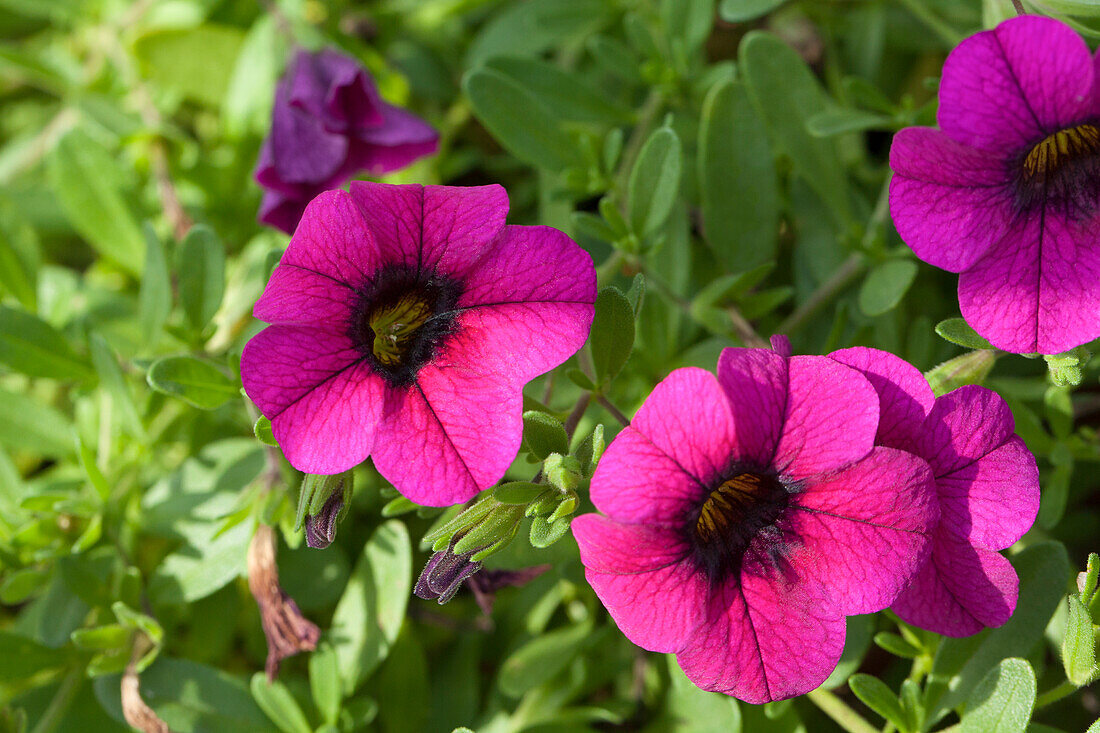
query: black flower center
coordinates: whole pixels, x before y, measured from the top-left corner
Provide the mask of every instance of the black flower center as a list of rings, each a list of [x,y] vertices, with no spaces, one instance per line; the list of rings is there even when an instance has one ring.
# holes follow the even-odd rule
[[[1017,170],[1017,208],[1025,213],[1039,206],[1054,206],[1056,211],[1074,218],[1081,218],[1094,212],[1100,202],[1100,122],[1090,121],[1054,132],[1031,146],[1014,164]]]
[[[448,277],[403,266],[390,266],[381,270],[361,289],[349,326],[349,335],[356,347],[377,373],[395,387],[403,387],[412,384],[420,368],[430,361],[456,328],[456,305],[461,292],[461,284]]]
[[[754,539],[769,532],[788,505],[790,490],[776,477],[763,472],[737,469],[712,489],[696,515],[692,517],[688,527],[689,540],[694,547],[696,561],[712,582],[718,582],[740,570],[745,552]],[[774,539],[779,542],[779,534],[776,529]]]

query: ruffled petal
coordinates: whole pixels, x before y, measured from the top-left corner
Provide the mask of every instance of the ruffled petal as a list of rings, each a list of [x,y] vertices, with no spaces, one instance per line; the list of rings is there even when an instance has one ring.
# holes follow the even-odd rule
[[[1056,20],[1036,15],[1026,15],[1005,20],[993,30],[978,33],[966,39],[954,49],[945,62],[940,87],[938,121],[945,133],[958,142],[999,153],[1009,150],[1021,151],[1051,133],[1089,117],[1093,112],[1092,100],[1094,73],[1091,55],[1083,39],[1070,27]]]
[[[879,399],[870,382],[856,370],[823,356],[794,356],[789,361],[789,386],[783,431],[775,452],[774,466],[782,475],[796,479],[834,470],[861,459],[869,453],[873,447],[879,419]],[[735,411],[735,420],[741,415]]]
[[[895,174],[890,183],[890,212],[899,235],[921,260],[954,273],[971,267],[993,244],[1001,239],[1014,224],[1013,195],[1009,187],[1006,162],[989,153],[959,144],[940,131],[929,128],[905,128],[895,135],[890,152],[890,164]]]
[[[384,388],[381,378],[372,373],[348,338],[342,334],[309,327],[275,325],[263,330],[247,343],[242,354],[241,375],[245,391],[272,423],[273,433],[289,462],[300,471],[318,474],[335,474],[349,469],[363,461],[372,450],[382,407]]]
[[[630,426],[621,431],[602,457],[591,483],[591,498],[598,509],[618,521],[679,526],[708,494],[707,486],[730,466],[734,426],[728,402],[715,377],[701,368],[683,368],[673,372],[657,386],[637,413]]]
[[[399,263],[422,271],[434,269],[458,279],[464,276],[503,229],[508,210],[508,196],[502,186],[459,187],[408,185],[394,186],[354,180],[351,185],[351,194],[361,208],[387,263]]]
[[[854,347],[830,353],[829,357],[860,371],[872,385],[879,397],[880,417],[875,443],[879,445],[913,451],[923,431],[924,420],[935,401],[935,396],[925,377],[918,369],[902,359],[888,352],[866,347]]]
[[[759,468],[771,467],[783,428],[788,394],[788,359],[769,349],[727,348],[720,355],[717,368],[718,380],[730,403],[731,413],[737,417],[731,454],[733,458]]]
[[[794,697],[818,687],[836,666],[843,648],[846,629],[843,616],[833,614],[815,593],[820,587],[783,578],[742,574],[741,583],[729,582],[714,593],[708,606],[708,617],[695,633],[691,644],[676,656],[686,676],[702,689],[727,694],[754,705]]]
[[[698,572],[687,558],[690,549],[681,537],[669,530],[618,523],[593,513],[574,518],[571,527],[578,544],[586,578],[627,638],[644,649],[660,652],[677,652],[688,643],[706,610],[708,586],[705,576]]]
[[[1079,221],[1064,217],[1058,211],[1035,212],[993,247],[974,267],[960,275],[959,297],[962,314],[974,329],[998,348],[1017,353],[1061,353],[1100,336],[1100,289],[1094,286],[1100,279],[1100,249],[1092,244],[1100,238],[1100,217]]]
[[[932,475],[927,463],[915,455],[891,448],[877,447],[863,460],[824,479],[808,483],[803,492],[795,495],[782,527],[785,535],[795,537],[814,560],[814,571],[807,574],[823,585],[822,593],[833,600],[837,611],[846,615],[876,612],[891,604],[927,556],[931,534],[938,521],[938,507]]]
[[[1013,613],[1018,599],[1018,576],[1009,561],[996,552],[973,548],[969,544],[937,536],[934,542],[932,555],[891,608],[906,623],[946,636],[959,637],[972,635],[987,627],[1003,625]]]

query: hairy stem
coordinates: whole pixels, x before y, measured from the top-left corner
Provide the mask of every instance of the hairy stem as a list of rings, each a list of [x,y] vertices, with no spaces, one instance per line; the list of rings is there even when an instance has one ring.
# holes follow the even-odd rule
[[[1037,710],[1050,705],[1075,692],[1079,687],[1072,682],[1066,679],[1058,686],[1039,695],[1036,700],[1034,708]]]

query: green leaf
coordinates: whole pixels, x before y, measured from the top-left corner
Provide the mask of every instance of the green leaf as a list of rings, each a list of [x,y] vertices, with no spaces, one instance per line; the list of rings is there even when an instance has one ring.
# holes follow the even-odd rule
[[[568,531],[571,523],[570,516],[558,517],[552,521],[548,517],[540,516],[534,516],[532,520],[529,535],[529,540],[532,546],[538,548],[546,548],[560,540]]]
[[[309,672],[311,692],[315,704],[326,722],[334,724],[338,721],[343,696],[336,653],[329,643],[322,643],[311,655],[309,661]]]
[[[223,587],[245,572],[245,554],[253,532],[253,523],[247,522],[232,527],[223,533],[217,534],[218,524],[204,523],[186,545],[167,555],[150,577],[149,592],[155,603],[185,604],[205,598]]]
[[[526,163],[553,171],[559,171],[570,166],[584,166],[584,161],[579,155],[573,138],[562,129],[556,115],[520,84],[495,69],[478,68],[469,72],[463,80],[463,87],[477,117],[500,144],[512,154]]]
[[[0,362],[15,371],[34,377],[42,377],[61,380],[85,380],[92,377],[93,373],[87,361],[74,352],[67,339],[50,325],[36,316],[22,310],[0,305]]]
[[[41,455],[58,457],[72,455],[75,448],[72,438],[74,428],[67,417],[59,411],[22,394],[0,389],[0,444],[12,449],[24,449]]]
[[[282,683],[277,681],[269,682],[263,672],[257,672],[252,676],[250,685],[253,698],[266,715],[284,733],[312,733],[312,728],[294,698]]]
[[[552,47],[563,44],[568,38],[581,37],[603,25],[614,10],[605,0],[529,0],[522,3],[506,5],[504,10],[487,23],[470,45],[465,64],[466,68],[472,68],[495,56],[535,56]]]
[[[873,129],[891,128],[893,122],[890,117],[860,110],[848,109],[828,109],[813,116],[807,120],[807,128],[811,135],[818,137],[830,137],[838,134]]]
[[[239,138],[250,132],[263,134],[269,121],[276,81],[280,71],[283,50],[275,15],[261,14],[244,38],[230,77],[222,107],[222,118],[227,134],[232,138]]]
[[[1089,684],[1097,673],[1096,660],[1096,635],[1093,622],[1088,610],[1082,602],[1077,594],[1071,594],[1067,597],[1068,607],[1067,625],[1061,651],[1063,663],[1068,680],[1079,687]]]
[[[178,397],[198,409],[213,410],[239,395],[238,385],[231,380],[218,368],[206,362],[187,356],[171,356],[159,359],[151,365],[147,374],[147,381],[150,387],[157,391]]]
[[[412,584],[412,562],[410,540],[404,524],[398,520],[390,520],[380,526],[366,544],[333,615],[331,635],[345,694],[350,694],[387,656],[400,630]]]
[[[19,301],[27,310],[34,312],[37,302],[37,279],[41,256],[36,233],[33,227],[17,214],[13,206],[0,201],[0,285]]]
[[[139,291],[139,315],[142,331],[142,335],[146,348],[151,349],[157,345],[164,325],[170,313],[172,305],[172,291],[168,266],[163,244],[150,225],[146,223],[144,227],[146,250],[145,264]]]
[[[900,730],[907,730],[906,717],[898,698],[888,686],[876,677],[865,674],[854,674],[848,681],[849,686],[854,694],[869,708],[877,713]]]
[[[117,620],[124,626],[131,629],[139,630],[143,633],[155,644],[159,644],[163,641],[164,633],[162,626],[152,617],[134,610],[121,601],[116,601],[111,604],[111,609]]]
[[[1085,733],[1100,733],[1100,719],[1097,719],[1092,725],[1091,724]]]
[[[663,0],[661,7],[661,15],[669,36],[682,41],[686,52],[693,53],[703,44],[710,35],[714,25],[715,9],[715,0]]]
[[[780,6],[786,0],[722,0],[719,10],[720,17],[727,22],[743,22],[753,20],[771,12]]]
[[[965,348],[976,350],[994,348],[989,342],[974,331],[963,318],[949,318],[938,323],[935,328],[936,333],[944,339]]]
[[[493,498],[500,503],[516,505],[526,505],[548,490],[547,485],[528,482],[519,481],[506,483],[496,487],[493,491]]]
[[[922,654],[921,650],[900,636],[895,634],[884,632],[880,632],[873,637],[874,643],[883,649],[898,657],[914,659]]]
[[[38,674],[60,667],[69,661],[69,656],[63,649],[51,649],[32,640],[11,632],[0,630],[0,659],[4,660],[0,667],[0,683],[17,683]]]
[[[112,405],[118,412],[119,418],[124,430],[132,436],[141,437],[145,436],[145,430],[130,391],[114,353],[101,335],[93,332],[89,336],[89,345],[93,364],[99,376],[101,385],[110,397]]]
[[[78,647],[84,649],[101,651],[115,649],[120,649],[128,645],[133,631],[119,624],[110,624],[103,626],[85,629],[79,629],[71,633],[72,642]]]
[[[777,246],[779,210],[778,182],[772,153],[765,128],[750,100],[744,83],[727,81],[713,87],[704,101],[700,126],[697,168],[706,240],[725,267],[734,272],[746,270],[774,259]]]
[[[78,129],[73,129],[61,138],[48,157],[49,180],[67,217],[77,231],[101,254],[134,275],[142,273],[146,245],[141,231],[122,194],[123,176],[118,159],[95,140]]]
[[[510,56],[494,58],[488,61],[485,67],[498,71],[521,86],[553,112],[559,119],[583,122],[623,123],[632,120],[629,111],[611,102],[606,94],[589,86],[585,76],[565,71],[556,65],[534,58]]]
[[[41,568],[29,567],[16,570],[7,574],[0,586],[0,602],[9,605],[14,605],[22,603],[44,588],[52,576],[51,571]]]
[[[628,185],[628,216],[633,232],[644,237],[653,233],[663,225],[671,213],[679,192],[682,164],[682,150],[679,138],[670,127],[662,127],[653,131],[642,148],[631,172]]]
[[[400,700],[401,704],[382,704],[379,709],[381,728],[387,733],[421,733],[427,729],[427,717],[432,701],[429,686],[428,663],[421,645],[416,635],[410,630],[399,637],[393,645],[393,650],[378,674],[378,699],[394,701]]]
[[[501,691],[510,697],[519,697],[528,690],[548,680],[564,668],[570,661],[593,641],[591,620],[549,632],[526,643],[510,655],[501,666],[498,681]]]
[[[552,453],[567,454],[569,447],[569,442],[564,427],[560,421],[543,412],[531,410],[523,413],[523,439],[525,447],[540,460],[544,460]]]
[[[832,211],[838,223],[846,226],[852,219],[848,182],[832,141],[814,137],[806,130],[807,121],[815,115],[830,108],[831,103],[818,81],[796,51],[773,34],[753,30],[741,41],[739,57],[749,92],[769,132],[774,145],[790,159],[796,170]]]
[[[882,315],[896,307],[910,287],[918,271],[918,264],[909,260],[889,260],[873,267],[863,282],[859,292],[858,301],[861,311],[870,316]]]
[[[1008,658],[1003,660],[982,679],[968,699],[967,709],[962,718],[959,733],[1025,733],[1036,698],[1036,676],[1028,662],[1019,658]]]
[[[837,666],[822,685],[826,689],[834,689],[845,684],[850,675],[859,669],[872,641],[872,633],[874,625],[874,617],[870,615],[849,616],[846,620],[846,628],[845,643],[842,655]]]
[[[742,733],[742,724],[740,708],[736,699],[717,693],[704,691],[689,680],[680,668],[674,655],[668,653],[666,657],[670,680],[666,699],[667,713],[672,719],[675,732],[680,733]]]
[[[139,37],[134,45],[134,52],[146,76],[153,84],[189,99],[212,107],[220,105],[226,97],[229,81],[245,37],[242,31],[234,27],[206,23],[193,28],[161,30]]]
[[[256,421],[254,425],[254,434],[259,441],[267,446],[277,447],[278,444],[273,434],[273,430],[270,419],[262,414]]]
[[[609,287],[601,291],[596,300],[595,313],[590,336],[590,346],[597,384],[602,387],[616,377],[629,358],[634,344],[635,332],[634,312],[627,298],[617,288]]]
[[[975,637],[959,639],[944,639],[937,650],[931,673],[933,677],[947,682],[949,688],[940,699],[931,701],[929,720],[937,720],[939,711],[952,709],[966,700],[988,671],[1005,658],[1027,654],[1042,637],[1046,626],[1061,600],[1070,571],[1070,567],[1065,547],[1056,541],[1034,543],[1010,559],[1019,577],[1019,598],[1014,615],[1001,627],[989,630]]]
[[[225,251],[222,242],[210,228],[202,225],[194,225],[181,243],[178,261],[178,284],[180,301],[188,320],[196,330],[201,331],[215,314],[222,300],[225,284]]]

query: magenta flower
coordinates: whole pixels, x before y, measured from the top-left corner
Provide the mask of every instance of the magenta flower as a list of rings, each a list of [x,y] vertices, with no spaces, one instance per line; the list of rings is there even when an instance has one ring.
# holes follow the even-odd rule
[[[965,636],[1006,622],[1015,610],[1019,581],[1012,565],[996,551],[1012,545],[1033,525],[1039,506],[1039,481],[1035,459],[1014,431],[1014,418],[1001,396],[981,386],[965,386],[936,399],[924,376],[914,367],[888,352],[859,347],[835,352],[829,356],[864,373],[878,392],[882,408],[876,444],[909,451],[923,457],[932,467],[940,506],[940,521],[933,534],[931,556],[891,608],[906,622],[947,636]]]
[[[990,31],[979,32],[965,40],[948,56],[943,69],[938,117],[940,129],[906,128],[895,136],[889,159],[895,174],[890,189],[890,209],[900,236],[923,261],[958,274],[961,313],[976,330],[998,348],[1019,353],[1060,353],[1100,336],[1100,198],[1100,89],[1094,88],[1094,62],[1084,41],[1071,28],[1053,19],[1028,15],[1009,19]]]
[[[720,357],[717,376],[695,367],[676,370],[658,385],[634,418],[607,449],[591,482],[591,500],[604,515],[585,514],[572,522],[588,580],[627,638],[647,650],[676,653],[683,671],[696,685],[756,704],[796,696],[817,687],[835,667],[844,645],[845,615],[874,612],[890,605],[928,554],[928,533],[938,518],[931,472],[923,459],[893,448],[874,446],[880,405],[874,389],[862,374],[823,356],[788,356],[765,349],[726,349]]]
[[[585,343],[594,313],[595,273],[590,256],[559,230],[541,226],[505,226],[508,198],[501,186],[461,188],[352,182],[350,194],[340,190],[324,193],[311,202],[254,311],[255,317],[273,324],[249,341],[242,356],[241,377],[247,394],[271,421],[274,434],[291,465],[310,474],[337,474],[371,456],[378,471],[409,499],[421,504],[440,506],[465,501],[500,478],[518,452],[522,430],[522,387],[526,382],[563,362]]]
[[[315,54],[299,49],[276,89],[271,131],[261,150],[254,178],[266,189],[258,220],[292,234],[307,204],[320,192],[340,187],[356,172],[366,170],[375,176],[398,169],[437,150],[438,134],[426,122],[406,111],[383,101],[369,73],[354,59],[327,48]]]

